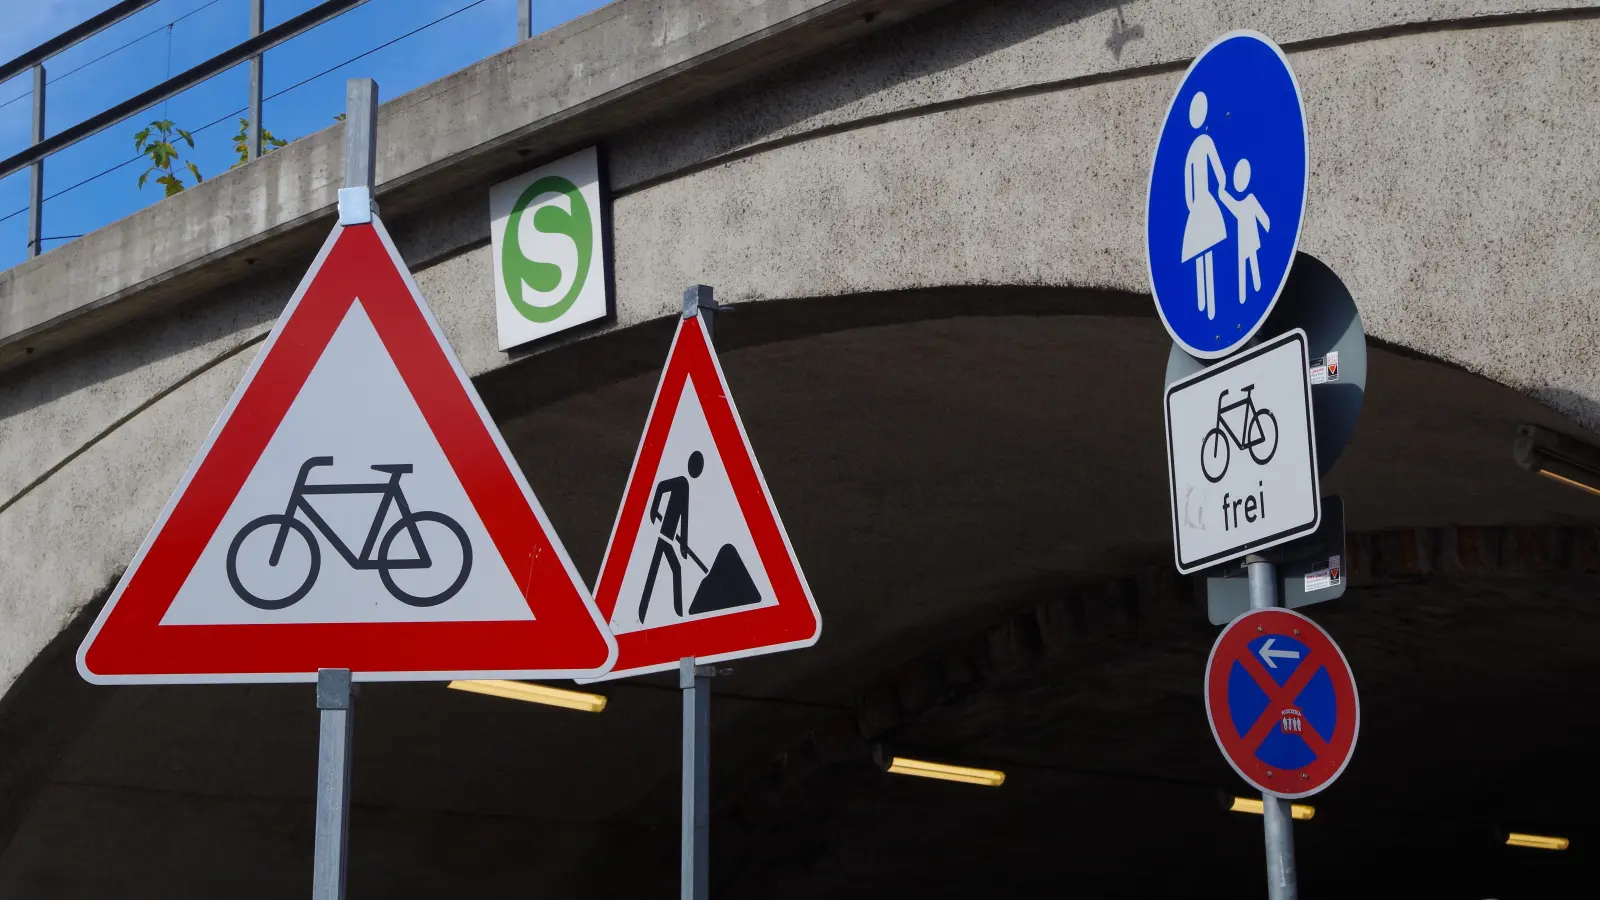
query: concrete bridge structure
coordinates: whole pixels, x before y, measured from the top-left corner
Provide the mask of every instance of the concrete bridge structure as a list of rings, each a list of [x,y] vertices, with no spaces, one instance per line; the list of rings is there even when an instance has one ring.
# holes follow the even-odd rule
[[[1149,299],[1141,239],[1147,174],[1158,124],[1184,67],[1215,35],[1243,26],[1270,34],[1287,51],[1307,102],[1313,164],[1303,249],[1335,270],[1358,302],[1372,346],[1365,418],[1325,488],[1346,498],[1353,590],[1317,614],[1348,653],[1363,688],[1363,742],[1355,762],[1298,835],[1308,896],[1379,884],[1455,896],[1539,896],[1593,879],[1600,850],[1528,860],[1487,837],[1499,826],[1600,837],[1600,792],[1583,777],[1599,730],[1588,713],[1600,667],[1600,499],[1528,475],[1509,458],[1515,427],[1525,422],[1592,441],[1600,420],[1600,4],[1511,0],[1142,0],[620,0],[381,107],[377,198],[387,225],[582,572],[596,573],[684,286],[704,282],[739,309],[718,322],[718,345],[755,447],[828,625],[816,649],[749,662],[716,684],[713,888],[720,898],[1026,896],[1069,884],[1085,896],[1238,896],[1260,889],[1259,821],[1220,812],[1211,791],[1241,787],[1211,745],[1198,695],[1213,630],[1193,584],[1172,572],[1159,400],[1168,341]],[[308,686],[97,688],[79,681],[71,656],[332,224],[342,135],[335,126],[0,275],[0,897],[282,897],[308,888],[316,715]],[[670,892],[676,875],[677,697],[665,679],[610,684],[608,712],[589,718],[414,685],[366,686],[358,706],[351,896],[635,896]],[[609,180],[616,316],[511,354],[496,350],[487,205],[490,184],[591,143],[601,147]],[[989,792],[886,777],[870,761],[878,743],[997,764],[1011,780]]]

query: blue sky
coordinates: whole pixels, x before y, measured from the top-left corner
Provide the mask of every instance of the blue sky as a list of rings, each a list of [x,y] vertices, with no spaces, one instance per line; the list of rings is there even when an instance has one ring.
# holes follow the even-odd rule
[[[285,93],[264,103],[263,120],[268,131],[291,141],[326,127],[344,107],[344,83],[351,76],[377,79],[382,100],[389,100],[504,49],[515,42],[518,0],[373,0],[265,54],[265,94]],[[208,179],[237,161],[231,144],[248,95],[248,67],[241,65],[73,146],[50,157],[45,166],[45,195],[66,191],[44,205],[45,250],[64,244],[48,238],[83,234],[124,217],[160,199],[163,190],[152,182],[140,191],[135,182],[148,163],[135,160],[133,134],[153,119],[167,118],[195,134],[196,149],[181,148]],[[248,36],[248,0],[161,0],[132,17],[48,61],[47,134],[61,130],[222,51]],[[0,0],[8,26],[0,34],[0,60],[10,59],[109,6],[115,0]],[[0,84],[0,158],[20,151],[30,143],[31,75]],[[534,29],[540,32],[603,5],[606,0],[535,0]],[[0,220],[0,270],[25,260],[27,213]],[[26,172],[0,180],[0,218],[26,208],[29,199]],[[268,28],[316,5],[320,0],[265,0]],[[398,38],[398,42],[344,65],[339,64]],[[408,37],[402,36],[446,15],[444,20]],[[78,183],[125,162],[121,167],[77,187]]]

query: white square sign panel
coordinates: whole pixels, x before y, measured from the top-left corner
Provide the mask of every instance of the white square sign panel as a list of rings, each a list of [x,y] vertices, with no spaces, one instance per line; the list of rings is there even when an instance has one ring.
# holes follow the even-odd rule
[[[1176,564],[1181,573],[1193,572],[1312,533],[1319,526],[1321,507],[1308,372],[1309,360],[1305,333],[1298,328],[1169,386],[1164,397]]]
[[[492,262],[499,349],[505,350],[603,318],[610,314],[608,262],[604,237],[606,227],[597,148],[591,147],[496,185],[490,191]]]

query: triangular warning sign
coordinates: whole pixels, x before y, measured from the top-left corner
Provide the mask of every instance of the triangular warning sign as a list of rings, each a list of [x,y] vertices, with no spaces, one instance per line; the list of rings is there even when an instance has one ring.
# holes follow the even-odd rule
[[[102,683],[315,681],[318,668],[350,668],[357,680],[427,680],[598,676],[615,658],[616,646],[530,488],[377,218],[370,224],[335,227],[79,650],[77,666],[87,680]]]
[[[701,317],[682,319],[669,353],[602,566],[595,600],[618,642],[619,659],[604,679],[674,668],[684,656],[712,663],[811,645],[820,637],[821,619],[754,456]]]

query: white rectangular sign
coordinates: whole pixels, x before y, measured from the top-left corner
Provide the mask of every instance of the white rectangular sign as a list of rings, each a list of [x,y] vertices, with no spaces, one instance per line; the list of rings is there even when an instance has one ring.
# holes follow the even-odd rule
[[[1298,328],[1170,385],[1164,397],[1176,564],[1180,572],[1191,573],[1316,531],[1322,510],[1313,429],[1306,335]]]
[[[590,147],[494,186],[490,192],[492,266],[499,348],[505,350],[609,315],[609,285],[603,201],[597,148]]]

